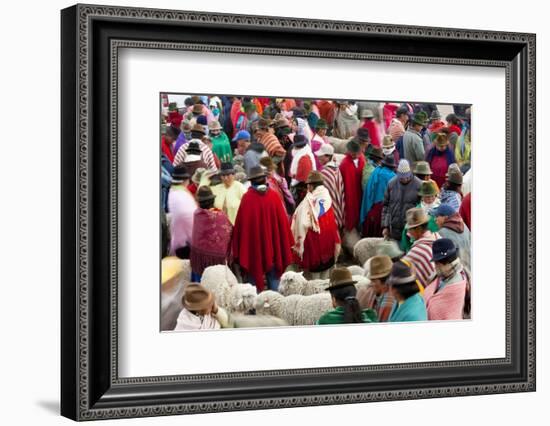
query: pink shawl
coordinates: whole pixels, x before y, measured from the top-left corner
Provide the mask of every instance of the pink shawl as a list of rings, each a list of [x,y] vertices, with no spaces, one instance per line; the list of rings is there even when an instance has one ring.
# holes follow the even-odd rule
[[[440,282],[440,278],[435,279],[424,291],[424,297],[426,304],[428,320],[459,320],[463,319],[463,312],[467,280],[462,280],[447,284],[441,291],[435,292]]]
[[[191,243],[194,213],[197,208],[197,204],[194,197],[188,189],[182,186],[171,186],[168,196],[168,207],[170,215],[170,255],[175,255],[176,249],[183,247]]]

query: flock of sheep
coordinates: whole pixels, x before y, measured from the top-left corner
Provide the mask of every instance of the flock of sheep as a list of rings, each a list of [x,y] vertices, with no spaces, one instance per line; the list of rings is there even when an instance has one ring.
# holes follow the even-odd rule
[[[296,272],[288,269],[281,277],[278,291],[266,290],[258,294],[255,286],[247,283],[239,283],[232,271],[225,265],[217,265],[206,268],[201,278],[201,285],[210,290],[214,295],[218,306],[224,309],[232,320],[234,327],[247,327],[293,325],[313,325],[326,312],[332,309],[331,297],[329,292],[325,291],[329,284],[329,279],[306,280],[302,272]],[[357,265],[347,266],[353,276],[358,290],[362,287],[367,286],[371,283],[366,276],[370,258],[376,254],[376,248],[383,238],[364,238],[355,243],[352,250],[355,260],[364,267]],[[184,270],[181,285],[183,289],[191,279],[191,268],[188,260],[183,260]]]

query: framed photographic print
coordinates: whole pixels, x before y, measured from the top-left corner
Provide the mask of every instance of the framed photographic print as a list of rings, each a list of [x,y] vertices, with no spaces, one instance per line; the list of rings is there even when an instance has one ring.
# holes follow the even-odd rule
[[[152,416],[529,391],[535,391],[535,36],[531,34],[102,6],[76,5],[61,11],[62,85],[62,360],[61,414],[75,420]]]

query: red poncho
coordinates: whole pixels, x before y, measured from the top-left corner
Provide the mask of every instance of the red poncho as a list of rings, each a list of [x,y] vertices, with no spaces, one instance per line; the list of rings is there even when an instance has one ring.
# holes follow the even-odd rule
[[[254,278],[258,292],[265,290],[264,279],[265,274],[275,267],[276,273],[280,276],[286,268],[292,261],[291,247],[294,243],[287,214],[277,193],[270,188],[263,194],[254,189],[250,188],[243,197],[236,217],[232,239],[232,252],[234,260],[239,264],[243,270]]]
[[[350,155],[346,154],[340,165],[340,171],[343,179],[344,187],[345,213],[345,229],[349,231],[356,227],[359,221],[362,198],[362,187],[361,183],[362,177],[362,172],[365,165],[365,159],[363,155],[360,155],[358,159],[358,166],[356,167]]]
[[[162,151],[170,161],[171,162],[173,162],[174,158],[175,157],[173,152],[172,151],[172,146],[166,141],[164,136],[162,136],[161,141],[161,147]]]
[[[463,199],[459,209],[459,212],[464,222],[470,231],[471,231],[471,193],[468,193]]]

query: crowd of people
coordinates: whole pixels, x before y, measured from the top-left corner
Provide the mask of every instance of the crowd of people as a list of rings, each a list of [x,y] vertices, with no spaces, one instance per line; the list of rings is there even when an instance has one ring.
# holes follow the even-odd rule
[[[471,142],[470,107],[453,104],[453,112],[443,118],[436,104],[392,103],[255,97],[189,96],[180,104],[166,100],[162,109],[161,164],[162,258],[170,256],[190,260],[193,282],[198,284],[206,267],[219,264],[227,264],[241,281],[253,284],[259,293],[267,289],[277,291],[280,277],[291,265],[311,279],[328,279],[334,308],[319,319],[318,324],[363,322],[461,319],[470,317]],[[384,238],[367,269],[371,285],[366,289],[357,290],[351,274],[344,266],[353,262],[352,251],[345,249],[344,241],[357,241],[361,238]],[[215,302],[205,289],[193,285],[185,295],[181,317],[209,325],[216,310]],[[193,303],[202,309],[190,309]]]

